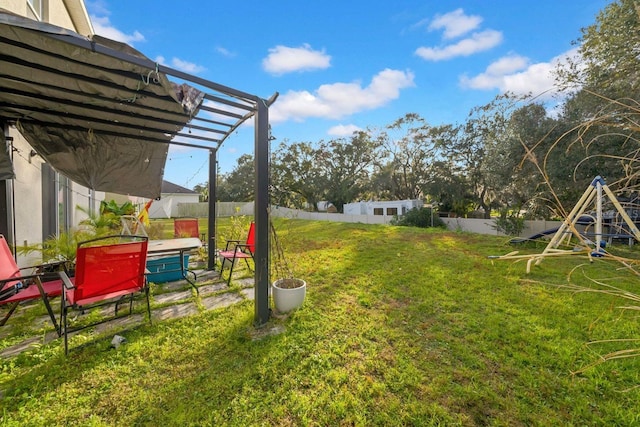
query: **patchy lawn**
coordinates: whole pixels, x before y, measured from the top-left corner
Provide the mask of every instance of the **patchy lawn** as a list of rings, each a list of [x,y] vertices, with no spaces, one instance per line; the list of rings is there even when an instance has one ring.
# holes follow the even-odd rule
[[[269,327],[284,326],[280,335],[255,334],[252,301],[176,320],[144,324],[126,333],[127,343],[116,350],[108,350],[108,337],[72,350],[66,358],[59,340],[1,363],[0,424],[10,426],[37,425],[297,425],[523,425],[631,425],[640,423],[638,410],[640,358],[617,359],[580,371],[608,351],[633,347],[633,343],[586,345],[591,341],[612,338],[637,338],[638,322],[634,312],[617,309],[628,302],[603,293],[575,293],[558,286],[567,284],[590,285],[592,277],[634,291],[638,278],[602,259],[590,264],[581,258],[547,259],[527,276],[524,262],[492,261],[486,257],[513,251],[506,238],[392,226],[280,220],[276,224],[297,273],[309,282],[305,307],[289,316],[272,318]],[[635,249],[622,248],[628,256],[638,255]],[[543,249],[530,246],[522,250],[534,252]]]

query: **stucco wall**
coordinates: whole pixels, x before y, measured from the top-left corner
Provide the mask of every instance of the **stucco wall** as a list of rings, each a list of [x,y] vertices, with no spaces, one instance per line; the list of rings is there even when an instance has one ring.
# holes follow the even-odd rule
[[[32,148],[14,126],[9,126],[9,136],[13,138],[13,160],[16,177],[13,181],[13,189],[15,212],[15,239],[16,245],[31,244],[41,242],[43,235],[42,175],[41,171],[43,162],[41,156],[31,156]],[[78,26],[74,25],[69,13],[69,6],[73,9],[79,26],[84,34],[88,34],[87,29],[91,28],[83,2],[79,0],[46,0],[43,9],[44,20],[53,24],[73,30],[78,32]],[[71,197],[69,204],[72,224],[76,225],[87,216],[74,208],[79,205],[89,211],[89,189],[74,183],[71,187]],[[1,0],[0,7],[23,16],[33,17],[26,0]],[[18,264],[22,266],[31,265],[40,261],[40,255],[36,253],[28,256],[18,256]],[[95,197],[97,201],[104,199],[104,193],[96,192]],[[47,212],[43,215],[58,215],[57,209],[52,212]],[[98,209],[99,203],[95,203],[94,209]]]
[[[14,128],[10,128],[10,133],[13,138],[13,163],[16,176],[13,182],[15,204],[15,228],[16,244],[30,244],[42,241],[42,200],[41,177],[42,159],[38,156],[30,157],[31,147]]]

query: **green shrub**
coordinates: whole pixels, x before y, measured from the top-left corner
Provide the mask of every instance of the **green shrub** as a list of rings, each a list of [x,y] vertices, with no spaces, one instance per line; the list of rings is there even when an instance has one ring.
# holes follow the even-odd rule
[[[432,208],[414,208],[410,210],[401,217],[395,216],[390,223],[394,225],[419,227],[423,228],[434,227],[446,228],[446,226],[437,214],[436,212],[432,212]]]
[[[510,236],[519,236],[524,229],[524,223],[525,219],[516,212],[504,210],[500,211],[500,216],[495,219],[494,224],[492,228],[500,232]]]

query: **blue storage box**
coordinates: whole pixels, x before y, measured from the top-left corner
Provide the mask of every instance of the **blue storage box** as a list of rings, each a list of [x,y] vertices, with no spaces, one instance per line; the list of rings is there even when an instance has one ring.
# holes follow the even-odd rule
[[[149,282],[161,283],[185,279],[183,278],[180,263],[180,258],[179,254],[174,256],[169,256],[157,258],[151,258],[147,259],[147,268],[150,272],[147,276]],[[183,267],[186,273],[188,266],[189,254],[184,254],[183,259]]]

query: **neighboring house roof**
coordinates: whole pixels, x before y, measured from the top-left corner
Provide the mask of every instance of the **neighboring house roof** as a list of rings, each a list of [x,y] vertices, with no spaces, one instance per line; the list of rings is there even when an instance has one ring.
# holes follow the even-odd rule
[[[165,180],[162,180],[161,193],[182,194],[198,194],[197,192],[187,188],[178,185]]]

